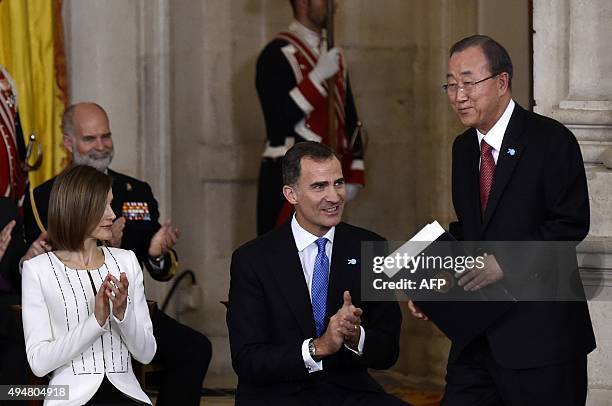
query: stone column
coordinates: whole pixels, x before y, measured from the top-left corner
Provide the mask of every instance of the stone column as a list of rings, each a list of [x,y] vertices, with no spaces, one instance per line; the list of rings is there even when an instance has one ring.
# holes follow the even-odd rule
[[[579,261],[583,280],[589,299],[589,306],[597,340],[598,347],[589,357],[589,390],[588,405],[610,405],[609,400],[612,395],[612,363],[610,357],[612,349],[612,328],[608,321],[612,306],[609,300],[612,296],[612,202],[610,195],[612,188],[612,166],[610,160],[612,141],[612,55],[609,44],[612,33],[612,3],[606,0],[535,0],[534,5],[534,76],[536,111],[542,114],[551,116],[569,127],[577,138],[581,147],[587,174],[591,212],[591,224],[589,236],[579,247]]]
[[[121,0],[96,0],[85,2],[74,0],[67,0],[63,6],[69,78],[70,102],[95,101],[104,107],[109,116],[116,152],[112,168],[139,178],[138,141],[139,134],[138,115],[138,46],[139,38],[138,0],[125,1]]]
[[[68,60],[70,102],[91,101],[99,103],[108,112],[115,149],[112,169],[149,182],[159,204],[162,222],[172,212],[170,187],[171,167],[169,92],[169,21],[168,0],[94,0],[86,2],[66,0],[63,10]],[[169,284],[156,282],[145,272],[147,298],[161,302],[169,289]]]
[[[144,180],[150,183],[157,199],[162,213],[171,212],[171,200],[169,195],[170,161],[169,79],[169,9],[168,0],[96,0],[85,3],[73,0],[65,0],[63,11],[67,46],[70,89],[70,102],[95,101],[104,107],[109,116],[116,151],[112,168]]]

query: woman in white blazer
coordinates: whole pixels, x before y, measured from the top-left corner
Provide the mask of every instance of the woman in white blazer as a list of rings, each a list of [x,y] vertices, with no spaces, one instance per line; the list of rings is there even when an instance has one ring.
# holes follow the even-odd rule
[[[43,254],[23,263],[22,288],[23,323],[27,356],[32,371],[38,376],[51,375],[50,385],[68,385],[68,398],[63,400],[46,398],[45,405],[77,405],[114,404],[119,405],[152,404],[134,376],[131,363],[132,357],[145,364],[150,362],[157,350],[144,293],[143,275],[134,252],[98,246],[98,241],[109,241],[112,235],[111,229],[115,216],[110,205],[112,198],[111,181],[108,176],[88,166],[73,166],[58,176],[51,193],[48,220],[48,238],[55,251]]]

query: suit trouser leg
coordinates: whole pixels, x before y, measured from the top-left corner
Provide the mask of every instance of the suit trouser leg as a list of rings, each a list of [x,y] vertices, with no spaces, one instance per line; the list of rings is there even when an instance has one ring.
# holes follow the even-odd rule
[[[297,395],[302,405],[307,406],[410,406],[403,402],[397,398],[384,392],[358,391],[341,387],[326,382],[322,382],[318,385],[313,387],[309,390]]]
[[[524,369],[511,369],[502,367],[494,360],[486,339],[482,337],[466,347],[456,361],[447,366],[447,384],[442,402],[442,406],[466,406],[470,405],[499,406],[539,406],[543,405],[568,406],[585,406],[587,390],[587,360],[586,355],[568,362],[543,367]]]
[[[212,345],[206,336],[178,322],[161,311],[153,313],[153,325],[154,333],[157,343],[157,350],[154,361],[161,363],[163,367],[162,382],[157,401],[157,406],[172,405],[199,405],[200,401],[202,384],[212,356]]]
[[[544,405],[567,406],[585,406],[588,385],[587,372],[587,356],[585,355],[578,359],[554,365],[528,369],[509,369],[501,368],[496,364],[490,369],[504,403],[509,406],[537,406]]]
[[[481,337],[468,345],[461,353],[455,361],[447,365],[446,384],[444,396],[441,402],[441,406],[505,406],[498,392],[495,381],[488,370],[487,361],[490,352],[485,338]]]

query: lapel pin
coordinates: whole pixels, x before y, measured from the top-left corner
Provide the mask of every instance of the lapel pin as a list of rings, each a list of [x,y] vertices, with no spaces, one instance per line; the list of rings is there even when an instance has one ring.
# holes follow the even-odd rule
[[[350,258],[352,259],[348,259],[348,265],[355,265],[357,264],[357,260],[354,258]]]
[[[508,148],[507,153],[508,155],[513,156],[514,156],[516,152],[515,149],[511,148]]]
[[[131,191],[133,188],[131,184],[132,183],[126,182],[126,189],[127,191]]]

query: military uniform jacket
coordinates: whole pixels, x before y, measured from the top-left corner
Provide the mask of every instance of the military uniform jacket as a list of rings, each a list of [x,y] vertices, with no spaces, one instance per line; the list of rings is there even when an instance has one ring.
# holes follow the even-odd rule
[[[316,65],[320,50],[311,46],[302,34],[307,29],[294,21],[286,32],[279,33],[264,49],[258,58],[256,72],[256,86],[265,120],[267,136],[267,144],[263,154],[265,158],[281,158],[291,146],[300,141],[310,141],[321,142],[330,145],[328,138],[328,95],[329,90],[311,80],[308,75]],[[342,57],[340,71],[336,76],[336,103],[335,107],[337,127],[337,150],[342,156],[344,174],[348,183],[364,184],[363,146],[360,135],[353,138],[358,121],[354,100]]]
[[[27,186],[27,175],[25,169],[25,145],[18,112],[17,103],[17,94],[14,82],[11,77],[1,64],[0,66],[0,197],[8,197],[14,200],[19,207],[22,207]]]

